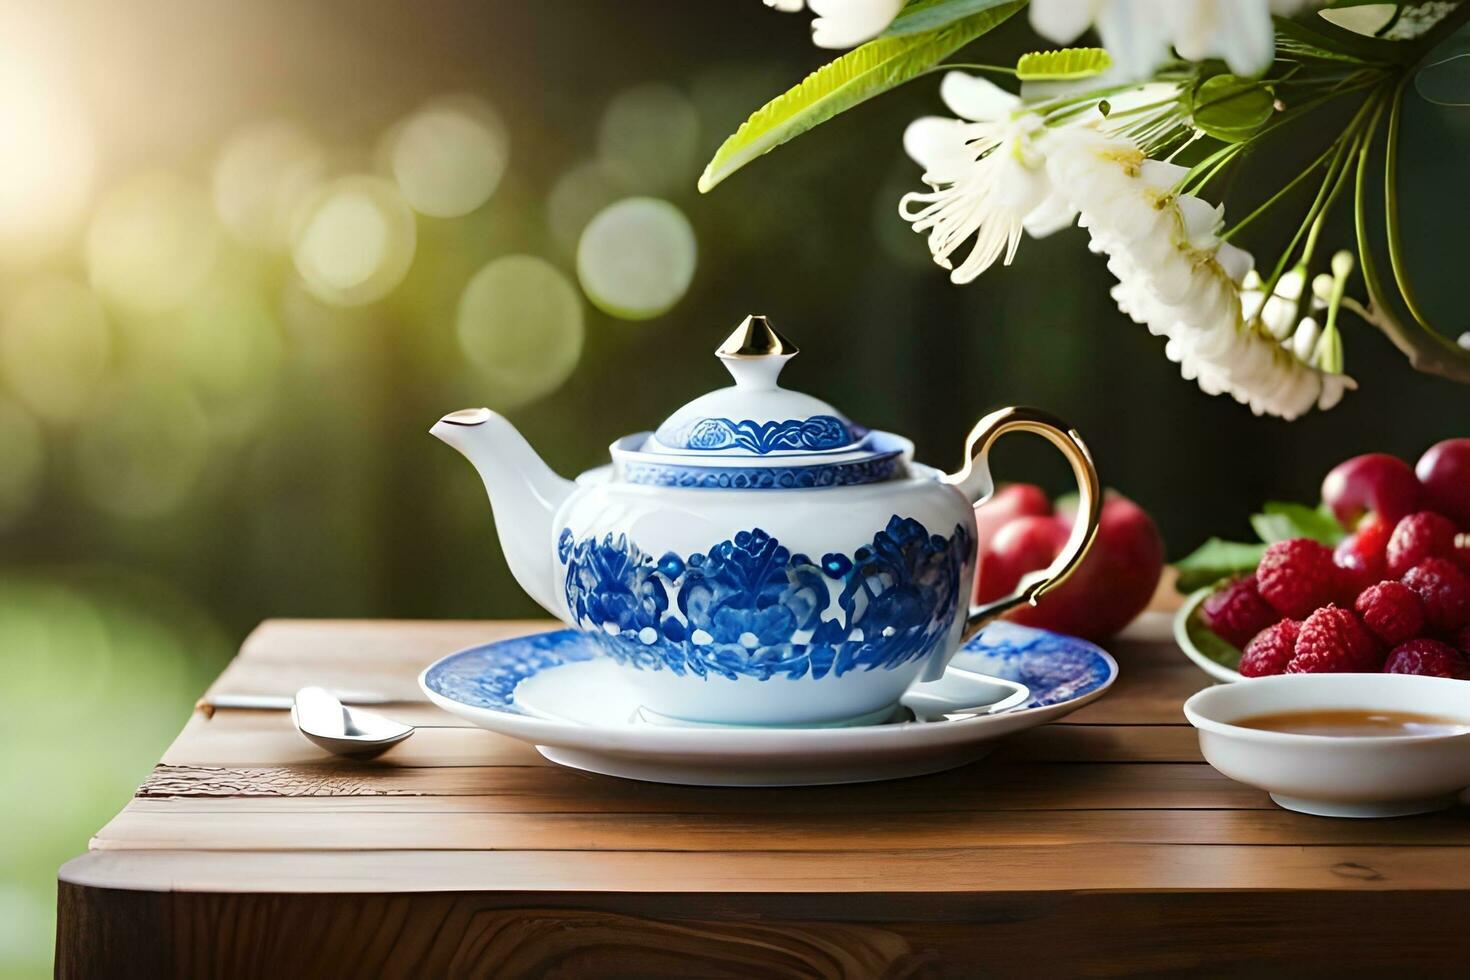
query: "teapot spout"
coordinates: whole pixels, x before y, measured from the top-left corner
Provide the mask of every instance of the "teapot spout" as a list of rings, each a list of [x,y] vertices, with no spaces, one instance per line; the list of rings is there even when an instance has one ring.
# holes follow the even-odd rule
[[[509,568],[523,590],[557,618],[564,617],[554,579],[554,548],[551,523],[562,502],[568,497],[576,485],[554,473],[506,418],[486,407],[459,411],[446,415],[431,428],[431,434],[459,451],[477,468],[489,495],[496,527]]]

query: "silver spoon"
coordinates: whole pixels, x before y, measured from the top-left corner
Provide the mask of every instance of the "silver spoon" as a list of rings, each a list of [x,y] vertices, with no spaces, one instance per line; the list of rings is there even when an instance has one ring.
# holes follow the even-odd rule
[[[364,759],[376,757],[413,734],[415,727],[397,722],[371,711],[348,708],[331,692],[319,687],[304,687],[296,693],[291,709],[292,720],[300,733],[311,742],[333,754]]]

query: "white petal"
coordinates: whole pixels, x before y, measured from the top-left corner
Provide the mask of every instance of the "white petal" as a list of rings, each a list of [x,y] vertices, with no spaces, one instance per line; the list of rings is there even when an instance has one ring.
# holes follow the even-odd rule
[[[1221,242],[1215,254],[1215,258],[1230,278],[1238,284],[1248,281],[1247,277],[1255,274],[1253,266],[1254,262],[1253,256],[1247,251],[1227,242]],[[1259,285],[1259,276],[1257,280]]]
[[[1298,359],[1304,362],[1308,362],[1316,346],[1321,333],[1320,327],[1312,317],[1305,317],[1301,321],[1294,334],[1291,341],[1292,351]]]
[[[940,88],[940,95],[946,106],[963,118],[979,121],[992,121],[1006,118],[1021,105],[1019,97],[1002,89],[983,77],[969,75],[959,71],[950,71],[943,77]]]
[[[1271,66],[1274,56],[1274,30],[1267,4],[1261,0],[1217,0],[1219,14],[1218,37],[1213,47],[1215,53],[1224,58],[1231,69],[1237,76],[1252,77],[1260,74]]]
[[[1219,29],[1217,14],[1217,0],[1184,0],[1169,6],[1163,11],[1165,22],[1174,46],[1180,56],[1190,61],[1199,61],[1210,57],[1214,52],[1213,42]]]
[[[1099,36],[1123,76],[1136,79],[1148,78],[1169,53],[1168,19],[1164,9],[1176,4],[1185,5],[1191,0],[1110,0],[1099,13],[1096,24]]]
[[[1042,238],[1073,225],[1078,217],[1078,211],[1061,194],[1051,193],[1023,219],[1023,227],[1027,234],[1034,238]]]
[[[1183,232],[1185,240],[1194,248],[1205,250],[1212,249],[1216,243],[1215,233],[1223,222],[1223,207],[1206,201],[1193,195],[1180,195],[1175,200],[1175,204],[1179,210],[1183,223]]]
[[[1082,34],[1092,23],[1105,0],[1031,0],[1029,11],[1031,26],[1038,34],[1058,44],[1069,44]]]
[[[1022,216],[1029,214],[1043,203],[1052,188],[1043,168],[1026,166],[1017,150],[1009,142],[996,150],[997,175],[995,179],[994,203],[1013,215]]]
[[[1342,374],[1328,374],[1323,377],[1322,393],[1318,402],[1318,409],[1327,410],[1336,406],[1340,401],[1346,390],[1354,390],[1358,387],[1356,381],[1349,376]]]
[[[975,153],[967,144],[967,134],[970,124],[959,120],[942,117],[923,117],[911,123],[904,132],[903,143],[905,151],[915,162],[924,167],[926,179],[933,183],[955,181],[975,160]]]
[[[1180,182],[1189,171],[1189,168],[1159,160],[1147,159],[1141,164],[1139,177],[1153,187],[1163,190],[1170,190]]]
[[[850,48],[873,38],[884,31],[902,7],[904,0],[808,0],[808,7],[817,15],[812,24],[814,44],[819,47],[834,49]]]
[[[1292,336],[1297,327],[1296,317],[1298,310],[1296,302],[1274,295],[1267,299],[1259,311],[1261,321],[1270,333],[1279,340],[1285,341]],[[1311,342],[1315,344],[1315,335]]]
[[[1295,267],[1281,276],[1274,291],[1275,295],[1281,296],[1294,302],[1300,299],[1303,290],[1304,280],[1304,273],[1300,267]]]
[[[1247,77],[1259,74],[1271,65],[1274,52],[1274,30],[1267,0],[1189,0],[1168,4],[1166,14],[1175,47],[1181,57],[1194,61],[1215,57],[1223,58],[1235,74]]]
[[[764,0],[765,5],[771,8],[787,13],[796,12],[802,9],[803,4],[803,0]]]

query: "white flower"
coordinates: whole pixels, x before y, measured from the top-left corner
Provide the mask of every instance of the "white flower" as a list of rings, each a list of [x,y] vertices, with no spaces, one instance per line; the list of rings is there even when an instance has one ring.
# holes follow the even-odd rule
[[[950,71],[940,86],[944,103],[961,118],[924,117],[909,125],[903,141],[908,155],[925,168],[923,179],[933,190],[906,194],[900,201],[899,214],[918,232],[928,232],[928,244],[937,264],[950,270],[954,283],[969,283],[997,260],[1010,264],[1029,215],[1036,214],[1045,231],[1070,223],[1073,210],[1052,200],[1044,153],[1039,142],[1047,133],[1042,116],[1025,108],[1020,99],[981,78]],[[972,237],[975,243],[958,267],[953,266],[951,254]]]
[[[1243,279],[1241,290],[1242,315],[1248,320],[1258,320],[1277,339],[1284,342],[1297,332],[1298,322],[1297,317],[1300,307],[1305,277],[1302,269],[1292,269],[1282,275],[1269,299],[1264,292],[1264,284],[1254,269]]]
[[[1081,131],[1099,139],[1120,132],[1159,133],[1180,117],[1177,86],[1162,83],[1138,86],[1109,98],[1113,111],[1106,117],[1094,108],[1073,115],[1052,127],[1038,109],[984,79],[951,71],[941,83],[941,97],[959,119],[928,117],[914,121],[904,134],[906,153],[925,168],[923,179],[932,190],[907,194],[900,202],[900,215],[919,232],[928,232],[928,244],[937,264],[950,270],[955,283],[968,283],[997,261],[1011,263],[1023,231],[1037,239],[1074,224],[1079,211],[1069,192],[1061,191],[1046,167],[1048,146],[1068,132]],[[953,265],[952,254],[973,237],[974,245],[959,267]],[[1127,151],[1142,160],[1142,155],[1130,142]]]
[[[1168,55],[1171,44],[1185,60],[1198,61],[1213,57],[1223,58],[1236,75],[1255,76],[1269,67],[1274,56],[1274,31],[1270,17],[1291,15],[1315,0],[1030,0],[1030,18],[1034,30],[1058,44],[1071,44],[1090,26],[1095,26],[1101,41],[1123,73],[1130,78],[1147,78]]]
[[[879,35],[887,28],[904,4],[904,0],[806,0],[806,4],[816,16],[812,23],[813,41],[816,46],[831,49],[843,49],[856,46]],[[803,0],[764,0],[767,6],[785,12],[795,12],[801,9]]]
[[[1166,338],[1165,355],[1180,365],[1182,375],[1210,394],[1229,394],[1259,413],[1294,418],[1314,407],[1330,408],[1354,382],[1349,376],[1321,371],[1291,346],[1298,339],[1245,313],[1242,284],[1250,280],[1251,256],[1217,237],[1223,214],[1218,206],[1174,191],[1185,169],[1148,158],[1128,139],[1093,130],[1063,131],[1049,148],[1048,169],[1054,185],[1066,189],[1091,237],[1091,248],[1108,255],[1108,267],[1120,282],[1111,292],[1120,309],[1155,334]],[[1257,313],[1269,306],[1278,319],[1284,304],[1294,322],[1296,303],[1277,290],[1270,299],[1260,295],[1248,301]],[[1298,297],[1303,286],[1299,279],[1293,284]]]

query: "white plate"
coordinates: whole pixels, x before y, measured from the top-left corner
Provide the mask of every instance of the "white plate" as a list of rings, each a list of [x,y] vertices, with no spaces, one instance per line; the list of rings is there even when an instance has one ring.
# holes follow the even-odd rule
[[[1188,634],[1188,622],[1195,611],[1215,590],[1215,585],[1193,592],[1175,615],[1173,623],[1175,641],[1188,658],[1213,679],[1221,683],[1232,683],[1246,679],[1239,672],[1207,657],[1204,653],[1197,649]]]
[[[985,755],[1000,736],[1051,722],[1100,697],[1117,678],[1118,666],[1106,652],[1080,639],[1000,622],[989,626],[954,657],[953,668],[1026,686],[1029,698],[1012,709],[929,722],[908,721],[843,728],[772,728],[704,727],[653,723],[637,718],[637,701],[615,675],[596,676],[597,686],[585,688],[593,666],[560,673],[561,666],[601,662],[601,654],[579,633],[567,630],[490,643],[453,654],[433,664],[420,675],[419,684],[433,703],[479,726],[529,742],[553,762],[598,773],[659,782],[719,786],[813,785],[880,780],[935,772],[965,764]],[[518,704],[517,688],[528,685]],[[526,710],[527,697],[538,715]]]

